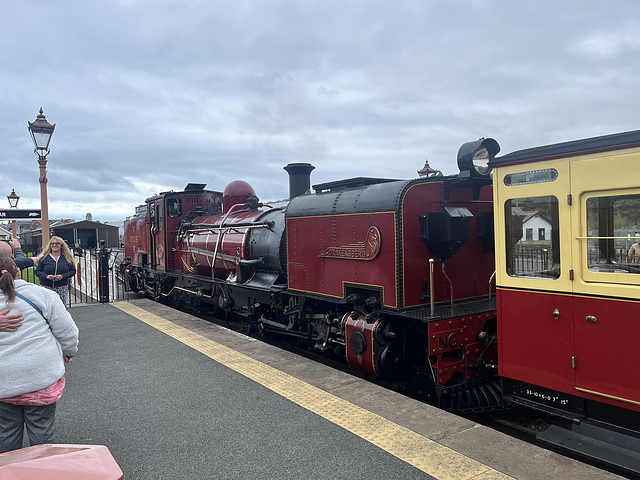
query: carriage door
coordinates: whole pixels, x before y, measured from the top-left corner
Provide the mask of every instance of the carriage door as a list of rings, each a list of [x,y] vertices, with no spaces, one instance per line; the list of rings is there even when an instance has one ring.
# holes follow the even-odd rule
[[[153,211],[151,217],[151,242],[150,251],[152,259],[151,264],[154,268],[165,270],[166,255],[165,249],[166,245],[165,236],[165,230],[164,226],[165,222],[164,203],[164,199],[159,199],[154,202],[153,207]]]
[[[500,348],[500,375],[534,385],[543,385],[553,390],[573,392],[575,381],[575,373],[571,365],[571,358],[574,354],[573,310],[572,283],[570,279],[571,249],[571,213],[567,200],[570,184],[568,161],[558,160],[503,167],[494,177],[498,193],[496,213],[499,222],[505,226],[505,231],[496,236],[497,258],[500,264],[497,271]]]
[[[622,406],[640,405],[640,383],[635,373],[640,361],[640,263],[627,255],[634,240],[634,232],[640,229],[640,189],[637,175],[630,174],[640,163],[640,149],[607,153],[575,160],[571,163],[572,213],[572,239],[574,280],[573,284],[574,304],[575,359],[576,389],[579,394],[598,400],[606,400]]]

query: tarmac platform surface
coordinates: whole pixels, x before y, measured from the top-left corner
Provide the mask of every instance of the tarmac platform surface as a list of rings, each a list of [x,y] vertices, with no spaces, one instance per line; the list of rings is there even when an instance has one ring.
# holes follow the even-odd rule
[[[401,479],[476,480],[521,479],[606,480],[624,478],[522,441],[345,373],[144,298],[107,304],[72,307],[70,311],[80,330],[80,350],[67,367],[65,392],[58,404],[56,420],[56,443],[106,445],[128,480],[193,479]]]

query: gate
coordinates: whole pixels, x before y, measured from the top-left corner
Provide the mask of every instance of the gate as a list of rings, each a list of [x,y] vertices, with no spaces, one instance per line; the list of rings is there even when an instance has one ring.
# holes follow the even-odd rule
[[[128,299],[128,294],[125,290],[124,283],[119,270],[123,255],[123,249],[106,249],[102,240],[101,247],[94,249],[85,249],[81,255],[74,255],[76,274],[70,278],[69,285],[68,306],[92,303],[107,303],[112,301]],[[21,278],[32,283],[39,284],[39,279],[34,275],[33,268],[21,270]]]

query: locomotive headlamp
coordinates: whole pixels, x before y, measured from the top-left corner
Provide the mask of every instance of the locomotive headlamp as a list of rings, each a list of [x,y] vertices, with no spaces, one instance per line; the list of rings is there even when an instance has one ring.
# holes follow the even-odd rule
[[[476,141],[465,143],[460,147],[457,158],[461,176],[487,177],[491,172],[490,162],[500,150],[498,142],[491,138],[482,138]]]

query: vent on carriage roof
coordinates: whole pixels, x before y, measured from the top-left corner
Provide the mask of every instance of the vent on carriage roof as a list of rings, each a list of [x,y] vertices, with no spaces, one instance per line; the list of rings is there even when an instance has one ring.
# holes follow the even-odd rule
[[[187,191],[191,191],[204,190],[204,189],[206,186],[206,184],[192,183],[188,183],[184,190]]]

